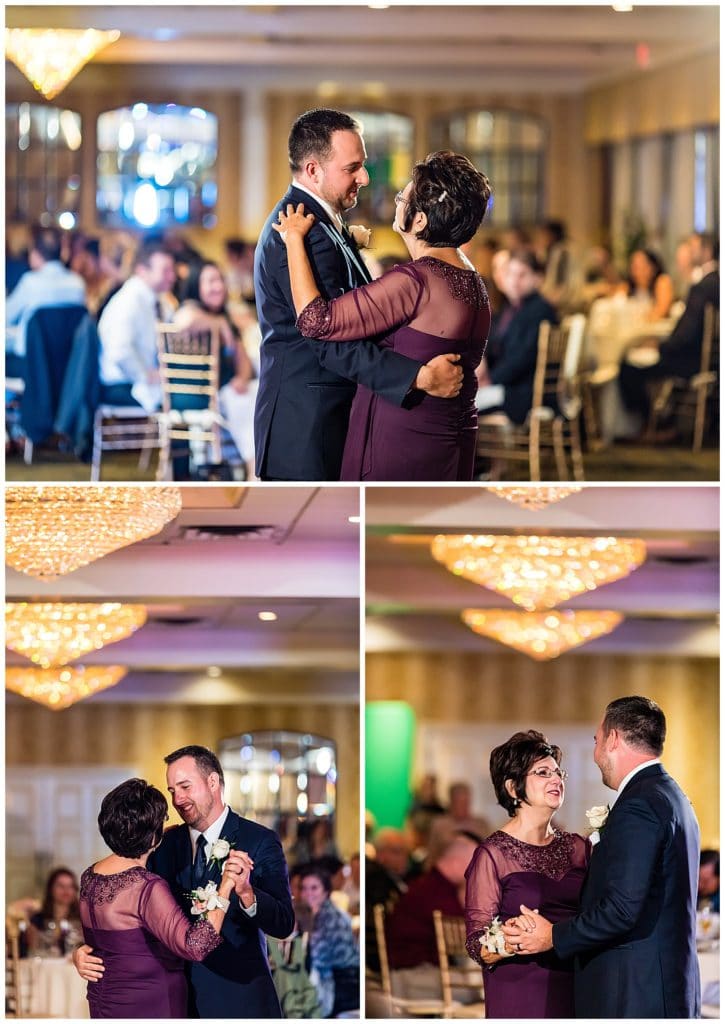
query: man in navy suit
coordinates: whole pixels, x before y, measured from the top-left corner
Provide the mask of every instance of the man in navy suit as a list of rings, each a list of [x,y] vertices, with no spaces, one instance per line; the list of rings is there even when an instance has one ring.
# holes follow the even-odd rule
[[[575,1001],[577,1018],[694,1018],[699,1016],[700,990],[696,945],[696,917],[699,853],[699,829],[691,804],[660,762],[666,731],[665,715],[653,700],[633,695],[610,702],[595,737],[594,759],[601,772],[604,784],[616,792],[592,854],[577,916],[552,925],[537,913],[522,905],[522,916],[506,923],[505,930],[510,946],[524,954],[552,949],[563,959],[575,957]]]
[[[216,756],[207,748],[193,745],[178,749],[166,757],[168,787],[174,806],[185,824],[170,827],[164,834],[161,844],[150,856],[147,867],[167,881],[178,903],[192,921],[189,891],[210,881],[220,883],[224,851],[237,872],[237,880],[221,933],[225,941],[202,962],[186,964],[189,987],[189,1018],[282,1018],[282,1014],[268,965],[266,935],[284,939],[294,930],[294,918],[286,865],[279,839],[272,830],[237,815],[223,802],[224,773]],[[73,955],[78,971],[88,980],[97,980],[103,972],[102,960],[88,955],[91,947],[83,946]],[[217,844],[222,840],[229,845],[220,852]]]
[[[260,376],[255,412],[256,473],[263,479],[296,480],[338,480],[351,405],[358,381],[396,405],[403,405],[418,388],[438,397],[452,397],[459,392],[463,376],[455,355],[440,355],[426,364],[378,347],[374,340],[334,343],[305,339],[298,331],[290,287],[286,247],[272,225],[278,222],[279,211],[300,203],[317,219],[305,242],[321,294],[328,300],[370,282],[370,276],[342,216],[356,205],[358,192],[370,181],[365,166],[366,152],[358,123],[346,113],[322,108],[304,113],[294,123],[289,138],[289,160],[293,175],[292,185],[266,220],[255,253],[255,296],[262,337]]]

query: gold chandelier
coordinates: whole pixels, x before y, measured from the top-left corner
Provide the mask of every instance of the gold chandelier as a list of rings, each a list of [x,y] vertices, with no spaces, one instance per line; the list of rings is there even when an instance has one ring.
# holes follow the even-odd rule
[[[59,94],[78,73],[97,53],[120,37],[119,30],[102,31],[94,29],[77,30],[61,29],[5,29],[5,54],[28,79],[36,90],[49,100]]]
[[[530,611],[551,608],[577,595],[627,576],[642,564],[646,556],[646,546],[643,540],[609,537],[515,536],[494,535],[439,535],[432,540],[432,555],[451,572],[504,595],[520,606]]]
[[[567,651],[611,632],[622,622],[624,616],[614,611],[565,610],[561,611],[529,612],[493,609],[489,610],[465,609],[462,613],[463,622],[476,633],[496,640],[503,644],[521,651],[536,660],[547,660],[555,658]]]
[[[539,510],[550,504],[564,499],[569,496],[582,490],[581,486],[562,487],[556,486],[521,486],[517,487],[497,486],[489,486],[487,490],[499,497],[529,510]]]
[[[181,511],[181,490],[176,487],[105,486],[101,487],[40,485],[29,487],[8,487],[6,493],[6,562],[14,569],[39,579],[50,580],[73,571],[123,547],[154,536]]]
[[[98,604],[60,603],[21,603],[6,603],[6,646],[44,668],[63,666],[82,656],[128,637],[145,623],[147,616],[146,608],[141,605],[124,605],[113,602]]]
[[[67,666],[53,668],[19,667],[8,667],[5,674],[6,688],[11,691],[43,705],[52,710],[62,710],[85,698],[115,685],[123,679],[128,670],[123,666]]]

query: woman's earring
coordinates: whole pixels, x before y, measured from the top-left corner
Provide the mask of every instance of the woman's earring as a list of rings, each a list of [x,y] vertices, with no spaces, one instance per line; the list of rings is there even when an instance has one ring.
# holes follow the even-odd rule
[[[513,803],[515,808],[517,808],[520,806],[521,802],[519,798],[514,798]]]

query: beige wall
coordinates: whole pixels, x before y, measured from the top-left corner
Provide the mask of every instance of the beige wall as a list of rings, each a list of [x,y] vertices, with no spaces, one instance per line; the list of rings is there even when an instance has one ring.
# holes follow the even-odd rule
[[[419,720],[440,722],[519,721],[524,728],[528,720],[596,725],[608,701],[632,693],[642,693],[659,702],[668,719],[668,734],[664,758],[667,768],[692,797],[702,832],[703,844],[719,846],[719,670],[716,660],[672,657],[573,656],[542,664],[519,655],[431,654],[408,654],[368,654],[366,669],[366,700],[406,700],[415,710]]]
[[[163,755],[183,745],[197,743],[215,748],[219,739],[244,732],[267,729],[287,729],[318,734],[333,739],[337,745],[339,782],[337,842],[346,857],[359,848],[359,709],[355,706],[302,704],[298,706],[283,705],[197,706],[104,704],[95,706],[81,704],[59,713],[28,704],[6,707],[6,765],[96,766],[125,764],[165,792]]]
[[[611,85],[592,90],[586,98],[586,108],[584,138],[591,144],[620,141],[637,136],[680,131],[696,127],[719,124],[719,52],[701,54],[669,67],[645,72]]]

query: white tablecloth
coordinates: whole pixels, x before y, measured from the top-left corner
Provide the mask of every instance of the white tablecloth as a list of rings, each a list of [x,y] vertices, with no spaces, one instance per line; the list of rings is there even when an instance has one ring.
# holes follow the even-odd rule
[[[87,982],[80,977],[70,961],[64,958],[47,958],[31,957],[19,962],[19,979],[21,1004],[26,1017],[54,1017],[74,1019],[90,1017],[86,995]]]
[[[720,1006],[706,1002],[708,994],[705,989],[708,984],[719,980],[720,974],[720,952],[718,943],[713,943],[711,948],[698,950],[698,961],[700,973],[701,987],[703,995],[702,1017],[707,1018],[720,1018]]]

